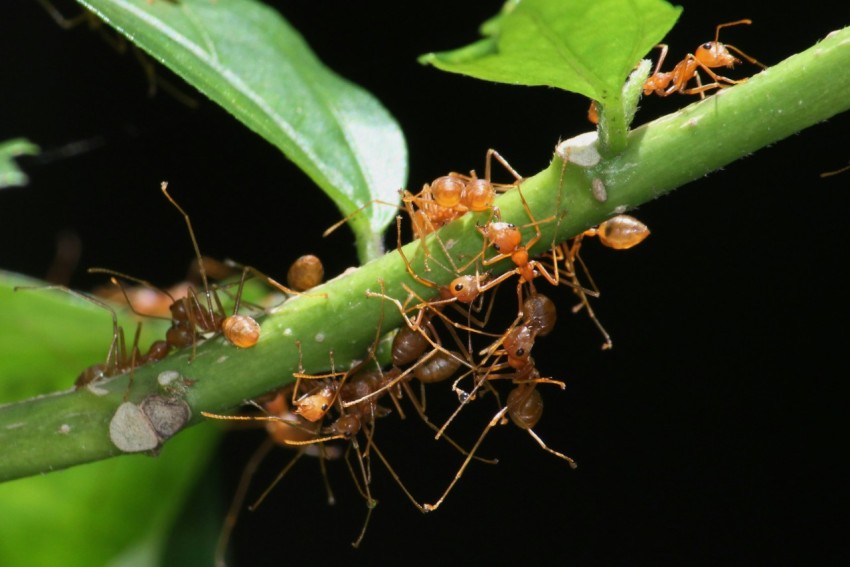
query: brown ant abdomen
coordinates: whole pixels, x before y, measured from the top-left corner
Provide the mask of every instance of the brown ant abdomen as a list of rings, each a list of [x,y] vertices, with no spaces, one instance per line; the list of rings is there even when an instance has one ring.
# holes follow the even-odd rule
[[[542,416],[543,410],[543,405],[542,396],[533,384],[516,386],[509,394],[507,400],[508,413],[514,424],[523,429],[529,430],[535,426]]]

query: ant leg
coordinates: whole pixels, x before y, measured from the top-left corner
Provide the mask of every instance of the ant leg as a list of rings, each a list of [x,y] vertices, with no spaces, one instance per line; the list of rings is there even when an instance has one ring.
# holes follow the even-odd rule
[[[572,469],[576,469],[577,465],[575,461],[571,458],[563,454],[548,447],[539,436],[530,429],[526,430],[533,439],[535,439],[542,449],[566,461]]]
[[[198,262],[198,267],[204,288],[204,292],[206,296],[208,307],[210,313],[214,313],[210,292],[206,270],[189,216],[184,210],[170,195],[167,190],[168,182],[163,181],[161,184],[161,191],[172,205],[178,210],[183,217],[187,226]]]
[[[455,476],[441,497],[433,504],[424,504],[424,512],[430,512],[436,510],[443,502],[449,493],[461,477],[463,473],[472,459],[472,456],[477,450],[492,427],[499,423],[509,409],[506,405],[493,417],[482,432],[478,439],[471,449],[469,454],[460,467]]]
[[[272,491],[306,452],[304,448],[299,448],[296,453],[278,474],[270,484],[252,504],[248,506],[248,510],[252,512],[256,510],[265,500]],[[263,457],[265,456],[274,444],[273,438],[269,437],[260,448],[270,445]],[[240,501],[243,500],[247,491],[247,484],[239,497]],[[251,471],[250,475],[253,476],[254,472],[260,463],[257,462]],[[247,465],[243,478],[248,471],[248,466]],[[242,487],[242,481],[240,481],[240,490]],[[251,465],[251,460],[248,464]]]
[[[499,154],[496,150],[491,148],[487,150],[485,165],[485,180],[491,181],[491,158],[495,157],[496,160],[509,172],[513,175],[517,183],[521,182],[523,178],[507,161],[504,157]]]
[[[373,199],[362,205],[339,221],[336,222],[322,233],[322,237],[327,237],[358,214],[362,213],[365,209],[375,204],[380,204],[390,206],[399,209],[403,209],[400,205],[377,199]]]
[[[370,520],[373,509],[377,506],[378,502],[371,495],[370,488],[371,474],[367,474],[366,466],[364,464],[364,458],[359,448],[356,438],[352,438],[351,443],[354,448],[357,455],[360,471],[364,482],[363,489],[365,490],[360,492],[364,494],[367,505],[367,513],[364,524],[358,537],[352,544],[353,548],[358,548],[364,537]],[[356,477],[354,475],[355,484],[359,487]],[[350,470],[354,476],[353,469]]]
[[[226,515],[219,536],[214,553],[214,562],[217,567],[226,567],[225,556],[228,544],[238,519],[240,510],[246,496],[249,485],[259,466],[274,446],[274,442],[271,437],[267,437],[250,458],[241,475],[237,488]]]

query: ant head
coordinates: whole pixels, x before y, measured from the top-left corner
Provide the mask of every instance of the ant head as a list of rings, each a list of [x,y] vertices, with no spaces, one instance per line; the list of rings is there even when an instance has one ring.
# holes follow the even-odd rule
[[[463,303],[472,303],[477,297],[479,293],[479,283],[476,276],[466,275],[454,279],[449,286],[449,292],[452,297]]]
[[[361,426],[360,419],[354,415],[349,414],[341,416],[337,419],[334,425],[334,429],[345,438],[348,439],[356,435],[359,431]]]
[[[694,55],[697,60],[704,65],[711,68],[722,67],[731,67],[742,62],[732,55],[724,44],[717,41],[711,42],[707,42],[698,47]]]
[[[486,228],[486,235],[496,249],[502,254],[509,254],[517,249],[521,243],[522,237],[521,231],[514,225],[506,222],[499,221],[489,223]]]
[[[315,422],[323,418],[327,412],[335,393],[333,388],[328,387],[320,388],[319,393],[309,394],[296,401],[295,406],[294,413],[311,422]]]
[[[536,334],[529,325],[520,325],[509,332],[505,337],[503,342],[503,346],[507,354],[508,364],[513,368],[519,369],[524,367],[528,364],[532,347],[533,347]]]
[[[722,28],[740,25],[749,25],[753,22],[748,19],[742,19],[736,21],[720,24],[716,28],[715,37],[714,41],[705,43],[698,48],[694,55],[697,60],[708,67],[714,68],[723,66],[730,68],[741,61],[732,55],[724,44],[719,41],[719,33]],[[728,46],[740,54],[739,50],[733,46]],[[750,60],[749,56],[745,56]]]

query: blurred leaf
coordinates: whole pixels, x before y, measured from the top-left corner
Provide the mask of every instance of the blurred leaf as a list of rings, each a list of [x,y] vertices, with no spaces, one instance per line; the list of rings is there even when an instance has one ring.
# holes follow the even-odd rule
[[[209,426],[192,427],[171,441],[157,458],[138,455],[115,458],[46,475],[0,484],[0,565],[158,565],[179,510],[210,458],[220,429]],[[0,358],[0,404],[71,387],[78,373],[89,365],[104,360],[113,334],[110,314],[101,307],[60,290],[34,289],[14,291],[14,286],[39,287],[46,283],[0,270],[0,343],[8,354]],[[165,334],[166,321],[146,320],[141,341],[144,346]],[[119,323],[126,329],[135,329],[135,320],[119,309]],[[199,548],[210,551],[206,565],[212,562],[213,540]]]
[[[259,134],[279,148],[320,186],[346,216],[373,199],[395,202],[406,181],[406,144],[398,126],[383,106],[366,91],[333,73],[318,60],[302,37],[276,11],[254,0],[182,0],[178,3],[138,0],[78,0]],[[377,255],[382,233],[398,211],[387,207],[369,207],[351,219],[362,261]]]
[[[469,46],[452,51],[424,55],[419,60],[450,72],[465,74],[481,79],[512,84],[552,86],[578,93],[599,101],[618,95],[626,77],[644,55],[662,39],[677,20],[682,7],[675,7],[662,0],[590,0],[576,1],[552,0],[523,0],[517,4],[509,4],[504,12],[495,18],[488,20],[481,30],[489,36]]]
[[[140,455],[124,456],[49,474],[0,484],[0,565],[60,565],[64,567],[102,565],[160,565],[165,546],[184,501],[208,464],[220,431],[209,423],[187,429],[169,442],[157,458]],[[197,554],[206,557],[205,564],[211,564],[215,541],[195,542]]]
[[[81,371],[91,365],[105,360],[113,335],[111,315],[103,308],[60,290],[32,289],[13,290],[17,286],[39,288],[48,283],[5,271],[0,271],[0,336],[0,342],[11,356],[0,356],[0,403],[20,400],[33,396],[70,388]],[[140,346],[145,347],[156,339],[164,336],[168,322],[148,318],[143,324]],[[127,341],[131,341],[137,322],[125,308],[116,307],[119,313],[119,323],[125,330]]]
[[[19,168],[13,158],[22,155],[34,155],[39,152],[39,148],[25,139],[19,138],[10,140],[4,142],[0,142],[0,188],[12,186],[20,186],[28,184],[28,178]]]

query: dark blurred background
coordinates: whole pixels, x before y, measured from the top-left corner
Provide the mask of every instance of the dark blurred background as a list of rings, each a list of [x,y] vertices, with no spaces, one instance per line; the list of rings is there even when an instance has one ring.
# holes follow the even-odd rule
[[[583,255],[603,293],[594,308],[615,339],[613,351],[600,351],[600,337],[585,316],[568,314],[575,298],[566,289],[558,290],[559,329],[534,346],[540,372],[567,382],[566,392],[543,388],[547,411],[535,430],[552,447],[576,458],[580,468],[574,472],[513,426],[495,428],[480,451],[501,461],[495,468],[474,463],[439,512],[423,517],[376,462],[372,490],[380,501],[360,551],[350,549],[366,510],[342,463],[328,463],[338,504],[327,507],[317,462],[304,458],[257,512],[242,516],[234,538],[235,564],[439,561],[504,564],[575,560],[584,563],[632,562],[641,559],[710,563],[778,558],[846,558],[847,494],[839,458],[847,452],[848,302],[841,271],[847,259],[850,173],[822,180],[818,174],[850,163],[849,118],[844,114],[713,173],[633,212],[653,230],[645,244],[625,253],[588,244]],[[308,252],[320,255],[330,276],[357,262],[346,229],[323,240],[322,231],[340,217],[330,202],[276,149],[163,69],[160,74],[200,103],[192,110],[164,92],[149,98],[146,77],[132,54],[118,54],[96,31],[60,29],[36,2],[17,2],[0,17],[3,88],[0,98],[0,140],[23,136],[42,146],[41,156],[21,159],[31,184],[0,191],[0,267],[43,278],[53,259],[57,235],[69,230],[80,237],[82,255],[70,285],[87,290],[103,281],[84,272],[87,266],[107,266],[167,285],[183,278],[193,253],[183,223],[157,189],[164,179],[192,218],[202,251],[215,258],[231,257],[281,277],[293,259]],[[379,98],[404,128],[410,155],[409,189],[452,170],[482,169],[486,148],[496,148],[523,174],[545,168],[556,141],[588,130],[585,98],[551,89],[498,85],[446,74],[415,62],[419,54],[459,47],[477,38],[477,24],[496,12],[501,2],[335,3],[271,1],[304,36],[324,63]],[[716,24],[748,17],[755,21],[720,36],[770,66],[808,47],[850,20],[842,3],[774,8],[752,1],[686,2],[685,11],[669,37],[671,63],[713,36]],[[429,431],[415,417],[401,423],[392,415],[378,427],[379,445],[413,493],[430,502],[445,488],[460,462],[458,454],[430,441]],[[229,434],[210,478],[221,478],[222,506],[232,495],[243,464],[262,439],[261,432]],[[454,435],[469,446],[495,410],[490,401],[462,416]],[[644,99],[636,125],[692,102],[691,96]],[[254,495],[292,455],[279,449],[259,471]],[[55,2],[66,15],[78,12],[72,2]]]

